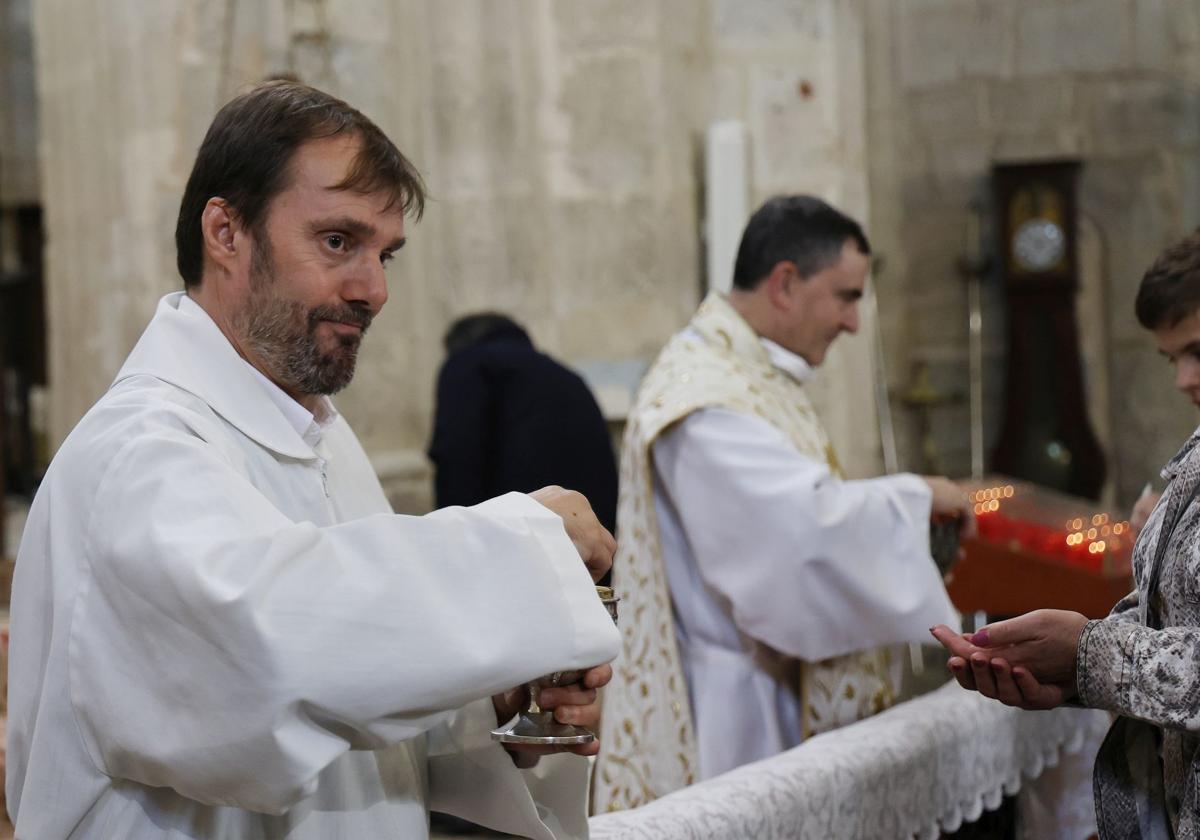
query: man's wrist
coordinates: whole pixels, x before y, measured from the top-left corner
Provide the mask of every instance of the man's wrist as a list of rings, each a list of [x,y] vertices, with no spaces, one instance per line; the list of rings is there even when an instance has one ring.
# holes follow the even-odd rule
[[[1132,630],[1138,629],[1138,625],[1101,619],[1087,621],[1080,634],[1076,652],[1076,698],[1081,706],[1119,711],[1127,698],[1128,680],[1126,645],[1127,638]]]
[[[1093,622],[1081,613],[1077,613],[1084,621],[1079,626],[1079,631],[1075,635],[1075,646],[1074,666],[1070,672],[1070,683],[1064,687],[1064,700],[1074,700],[1079,697],[1079,675],[1080,651],[1085,643],[1084,637],[1088,628]]]

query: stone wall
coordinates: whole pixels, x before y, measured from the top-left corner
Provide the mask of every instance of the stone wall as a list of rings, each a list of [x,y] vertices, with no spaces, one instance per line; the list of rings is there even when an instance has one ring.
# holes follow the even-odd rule
[[[399,506],[416,510],[428,505],[427,471],[421,456],[428,434],[441,333],[452,317],[482,307],[506,309],[528,324],[540,345],[567,360],[648,357],[687,316],[698,298],[698,231],[694,135],[700,94],[680,95],[702,71],[708,7],[678,0],[589,2],[554,0],[397,0],[369,4],[315,0],[253,4],[201,4],[39,0],[35,7],[45,203],[47,207],[52,439],[60,439],[109,383],[162,293],[178,287],[171,240],[177,204],[196,147],[215,109],[241,86],[286,71],[343,96],[372,116],[414,160],[427,177],[433,199],[391,274],[391,301],[371,332],[355,382],[338,401],[387,475]]]
[[[41,167],[17,167],[46,207],[51,366],[50,437],[58,441],[109,382],[162,293],[177,288],[171,237],[177,203],[197,144],[216,107],[239,89],[270,74],[288,72],[343,96],[375,118],[426,173],[433,199],[391,275],[392,300],[373,330],[355,383],[339,400],[406,510],[429,504],[425,447],[442,331],[455,316],[481,308],[505,309],[527,324],[541,347],[589,370],[645,362],[687,317],[701,295],[701,139],[710,120],[738,118],[749,128],[751,207],[772,193],[812,190],[864,220],[882,263],[875,276],[892,394],[903,391],[915,362],[926,362],[940,390],[966,398],[965,297],[957,271],[967,202],[985,196],[992,160],[1073,155],[1083,159],[1084,336],[1093,421],[1111,449],[1117,496],[1127,501],[1195,420],[1128,313],[1141,270],[1161,247],[1200,221],[1200,12],[1190,0],[380,0],[274,0],[251,4],[144,3],[127,0],[35,0],[37,98],[4,110],[5,148],[29,149],[30,112],[41,107]],[[853,474],[875,473],[881,465],[870,383],[870,317],[861,336],[841,339],[817,386],[825,417]],[[968,472],[966,400],[933,411],[942,467],[955,475]],[[1002,393],[1003,325],[997,318],[987,329],[987,406],[994,417]],[[912,415],[893,398],[903,466],[919,466]],[[21,27],[19,3],[5,6],[5,44]],[[1001,309],[994,277],[985,296],[992,313]]]
[[[1191,0],[870,0],[867,13],[868,103],[873,233],[888,259],[882,290],[894,387],[902,386],[914,361],[928,361],[936,385],[948,395],[967,391],[965,294],[954,263],[963,250],[965,209],[971,199],[988,197],[988,172],[992,161],[1068,157],[1081,158],[1082,334],[1092,420],[1108,447],[1115,499],[1127,505],[1196,423],[1195,411],[1173,390],[1170,370],[1158,358],[1132,316],[1132,300],[1142,273],[1161,248],[1200,224],[1200,8]],[[961,474],[969,469],[966,402],[935,411],[935,434],[948,471]],[[1003,322],[998,316],[986,329],[988,439],[994,439],[1002,396]],[[997,277],[989,277],[985,297],[990,312],[1001,314]]]
[[[860,3],[831,0],[717,0],[713,5],[712,23],[714,52],[708,119],[738,119],[746,125],[749,137],[751,210],[775,194],[804,192],[818,195],[867,225],[870,207],[868,184],[863,16]],[[883,468],[878,427],[876,420],[872,354],[875,320],[872,305],[864,305],[859,335],[838,338],[812,386],[816,401],[844,467],[853,476],[877,475]]]
[[[221,50],[221,35],[243,21],[225,20],[220,7],[178,3],[146,4],[132,0],[77,2],[38,0],[34,5],[44,226],[47,232],[46,279],[50,388],[49,433],[57,443],[109,384],[149,318],[160,295],[182,286],[174,267],[173,223],[195,148],[211,115],[234,86],[227,56],[244,54],[239,45]]]
[[[363,387],[343,401],[369,449],[422,448],[426,441],[442,331],[456,316],[480,309],[503,309],[527,325],[538,345],[567,362],[645,357],[652,354],[694,305],[697,296],[698,224],[692,131],[697,96],[678,95],[701,66],[705,39],[695,4],[675,2],[481,2],[430,4],[423,12],[423,35],[408,68],[420,78],[405,85],[399,97],[415,100],[425,124],[415,157],[427,176],[434,199],[411,239],[422,246],[417,259],[405,253],[397,272],[398,292],[390,308],[398,338],[384,363],[364,369]],[[399,389],[393,414],[353,401],[360,394]]]
[[[379,0],[368,7],[343,0],[210,4],[38,0],[36,22],[47,228],[52,360],[51,437],[58,441],[110,381],[162,293],[177,287],[171,237],[177,203],[196,146],[215,108],[244,85],[274,73],[289,72],[343,96],[375,118],[424,171],[433,197],[390,278],[392,297],[366,345],[358,377],[338,403],[355,425],[403,509],[428,505],[427,472],[421,454],[428,435],[441,332],[455,316],[481,308],[505,309],[527,324],[540,346],[571,363],[647,361],[690,314],[700,296],[700,140],[710,119],[738,116],[753,130],[754,200],[779,191],[813,190],[863,217],[867,209],[863,138],[861,20],[855,5],[833,2],[691,2],[687,0]],[[846,461],[869,473],[879,460],[870,412],[845,410],[845,388],[826,389]],[[833,382],[852,381],[869,400],[869,376],[835,373],[865,365],[867,342],[847,343],[831,363]]]

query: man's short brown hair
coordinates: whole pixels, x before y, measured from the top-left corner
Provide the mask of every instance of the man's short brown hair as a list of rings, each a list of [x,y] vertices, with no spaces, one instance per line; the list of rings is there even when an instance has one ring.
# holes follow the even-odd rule
[[[187,287],[199,284],[203,273],[202,213],[209,199],[221,196],[249,230],[259,230],[271,200],[287,187],[288,166],[299,147],[307,141],[350,133],[361,139],[360,149],[345,180],[336,187],[363,193],[390,192],[392,206],[400,206],[404,213],[419,218],[424,210],[425,187],[415,167],[370,119],[340,99],[293,80],[270,81],[230,101],[216,115],[201,145],[182,199],[175,233],[178,269]]]
[[[1145,329],[1154,330],[1173,326],[1200,309],[1200,227],[1189,235],[1166,249],[1156,260],[1144,275],[1136,297],[1135,310],[1138,321]]]

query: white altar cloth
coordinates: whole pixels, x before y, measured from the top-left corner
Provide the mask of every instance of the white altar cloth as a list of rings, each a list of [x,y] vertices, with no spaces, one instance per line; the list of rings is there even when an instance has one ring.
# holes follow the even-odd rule
[[[1093,751],[1111,722],[1106,712],[1068,708],[1044,712],[1028,712],[1010,708],[951,683],[861,722],[813,738],[787,752],[678,791],[636,809],[591,817],[591,840],[736,840],[888,838],[934,838],[999,806],[1004,794],[1015,794],[1026,780],[1036,779],[1046,767],[1056,765],[1064,753],[1076,753],[1087,744]]]

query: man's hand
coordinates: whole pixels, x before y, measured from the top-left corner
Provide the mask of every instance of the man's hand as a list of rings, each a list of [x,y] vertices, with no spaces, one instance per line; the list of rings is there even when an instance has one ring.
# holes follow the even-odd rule
[[[599,728],[600,707],[597,690],[610,682],[613,674],[611,665],[605,664],[584,671],[578,683],[565,686],[541,688],[538,697],[538,706],[545,711],[553,710],[555,719],[559,722],[584,727],[594,732]],[[518,767],[527,768],[534,766],[542,755],[565,751],[587,756],[598,754],[600,747],[598,738],[587,744],[562,747],[504,744]],[[527,688],[521,687],[492,697],[498,723],[503,724],[524,708],[528,700]]]
[[[931,490],[932,496],[931,512],[933,516],[945,516],[958,519],[960,523],[959,534],[965,538],[974,537],[977,532],[973,508],[966,492],[949,479],[939,476],[921,476],[923,480]]]
[[[616,546],[615,539],[599,522],[586,498],[580,493],[554,485],[542,488],[529,494],[532,498],[562,517],[567,532],[588,569],[594,581],[600,580],[611,568]]]
[[[1038,610],[1018,617],[990,625],[973,634],[957,634],[942,624],[930,629],[934,636],[952,654],[947,665],[961,686],[1010,705],[1028,709],[1051,709],[1076,695],[1075,661],[1079,638],[1088,619],[1079,613],[1059,610]]]

